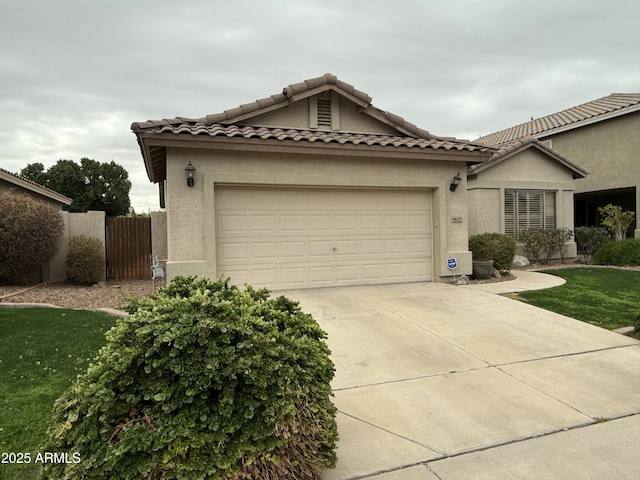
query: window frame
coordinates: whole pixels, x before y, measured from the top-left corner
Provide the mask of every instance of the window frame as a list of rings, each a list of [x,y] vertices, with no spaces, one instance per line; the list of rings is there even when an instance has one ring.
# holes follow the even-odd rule
[[[555,229],[557,224],[557,211],[556,190],[534,189],[514,189],[504,189],[503,213],[504,215],[504,233],[514,238],[518,241],[519,232],[528,229],[541,229],[546,230]]]

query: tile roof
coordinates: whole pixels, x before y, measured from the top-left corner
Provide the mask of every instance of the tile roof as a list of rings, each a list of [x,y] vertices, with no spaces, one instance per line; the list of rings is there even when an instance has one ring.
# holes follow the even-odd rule
[[[66,205],[70,205],[73,201],[73,200],[55,191],[26,178],[10,172],[0,167],[0,179],[1,179],[46,197]]]
[[[201,118],[176,117],[176,118],[133,123],[130,128],[136,134],[150,179],[155,182],[162,180],[166,174],[164,166],[165,148],[153,140],[157,136],[165,139],[171,135],[179,135],[182,140],[188,135],[203,141],[206,137],[224,139],[256,139],[271,143],[286,142],[311,143],[319,146],[323,144],[408,148],[415,150],[424,149],[467,152],[485,157],[491,154],[494,148],[464,140],[435,136],[398,116],[374,107],[371,103],[371,97],[331,74],[327,74],[287,86],[282,92],[220,113],[207,115]],[[360,106],[362,112],[395,129],[398,135],[370,134],[353,132],[255,126],[248,125],[251,118],[289,105],[294,102],[328,90],[333,90]]]
[[[481,137],[475,141],[488,145],[499,145],[529,135],[540,137],[579,127],[640,110],[640,93],[615,93],[608,96],[589,102],[506,129]]]
[[[528,148],[536,148],[544,153],[550,158],[570,169],[573,173],[574,178],[583,178],[587,176],[588,172],[578,165],[571,161],[565,156],[549,147],[535,137],[528,135],[502,144],[498,146],[498,150],[486,162],[469,166],[467,169],[468,174],[476,174],[488,169],[514,155]]]
[[[333,74],[327,73],[321,76],[290,85],[284,88],[282,93],[263,98],[220,113],[206,115],[205,117],[199,118],[177,117],[173,119],[154,120],[133,123],[131,127],[134,132],[148,129],[160,125],[179,125],[187,123],[217,124],[226,125],[240,122],[270,111],[290,105],[294,101],[329,90],[336,91],[360,105],[366,113],[388,125],[393,127],[404,133],[425,138],[439,138],[431,135],[428,131],[421,129],[397,115],[382,110],[371,105],[372,98],[367,94],[356,89],[352,85],[340,80]]]

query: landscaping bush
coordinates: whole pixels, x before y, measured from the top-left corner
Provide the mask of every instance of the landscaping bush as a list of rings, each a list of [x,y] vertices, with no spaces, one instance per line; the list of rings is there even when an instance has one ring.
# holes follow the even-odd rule
[[[23,282],[42,265],[48,261],[57,253],[64,225],[60,211],[54,206],[37,200],[27,195],[15,193],[8,191],[0,195],[0,281]]]
[[[581,248],[584,253],[586,263],[590,265],[593,255],[598,251],[601,246],[610,240],[610,237],[605,229],[597,227],[577,227],[575,230],[575,235],[579,248]]]
[[[599,207],[598,210],[601,216],[601,224],[610,231],[611,234],[614,239],[619,240],[624,239],[626,236],[628,227],[632,224],[635,214],[631,211],[623,211],[622,207],[608,203],[605,207]]]
[[[524,244],[525,250],[530,259],[542,264],[547,264],[554,254],[559,254],[563,264],[567,253],[566,244],[572,237],[572,230],[565,228],[559,228],[557,229],[527,229],[519,232],[519,238]]]
[[[326,335],[311,316],[302,312],[298,304],[284,297],[270,299],[268,290],[255,290],[248,286],[243,292],[226,281],[191,277],[178,277],[152,297],[130,301],[125,309],[132,315],[119,321],[107,334],[107,342],[85,374],[79,377],[75,385],[56,402],[50,439],[43,451],[77,452],[81,462],[45,465],[44,478],[124,479],[318,479],[321,470],[336,465],[335,447],[337,442],[336,409],[330,400],[334,367],[325,341]]]
[[[69,248],[67,258],[67,269],[66,271],[67,281],[73,283],[85,284],[96,283],[102,280],[105,266],[105,259],[103,242],[96,238],[81,235],[72,238],[69,244]]]
[[[600,265],[631,266],[640,266],[640,239],[632,239],[627,239],[611,241],[604,244],[596,253],[593,258],[593,263]]]
[[[474,260],[493,260],[493,267],[500,271],[509,271],[511,270],[516,250],[516,244],[514,239],[506,235],[498,233],[484,233],[469,236],[469,249],[472,251]]]

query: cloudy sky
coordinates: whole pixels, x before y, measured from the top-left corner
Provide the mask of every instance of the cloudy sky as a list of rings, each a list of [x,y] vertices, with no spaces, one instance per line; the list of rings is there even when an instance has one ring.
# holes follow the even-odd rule
[[[137,144],[129,128],[132,122],[181,116],[201,117],[280,92],[284,86],[329,72],[372,96],[374,106],[394,113],[437,135],[471,139],[617,92],[640,92],[640,3],[627,0],[481,0],[313,0],[185,0],[113,0],[101,2],[82,0],[0,0],[0,166],[15,173],[33,161],[49,167],[61,158],[76,160],[86,156],[102,162],[113,160],[127,168],[133,185],[130,197],[137,213],[158,209],[157,188],[148,181]]]

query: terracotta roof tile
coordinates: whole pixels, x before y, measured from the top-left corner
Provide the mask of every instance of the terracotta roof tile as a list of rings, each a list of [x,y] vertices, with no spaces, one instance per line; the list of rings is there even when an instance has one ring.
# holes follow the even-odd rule
[[[188,135],[204,135],[214,137],[224,137],[259,138],[265,140],[273,139],[281,141],[337,143],[341,144],[389,146],[425,149],[437,149],[465,151],[488,151],[487,147],[453,139],[428,138],[430,139],[388,135],[365,134],[294,129],[215,124],[194,121],[179,123],[157,123],[143,127],[146,133]]]
[[[576,128],[582,125],[602,120],[629,112],[640,110],[640,93],[615,93],[608,96],[549,115],[484,136],[475,141],[489,145],[499,145],[528,135],[539,136],[553,133],[553,130]]]

